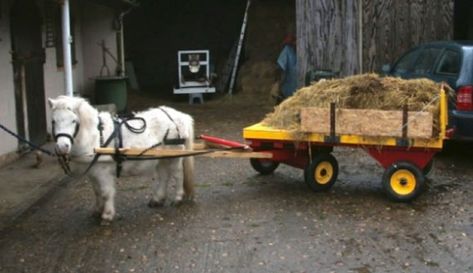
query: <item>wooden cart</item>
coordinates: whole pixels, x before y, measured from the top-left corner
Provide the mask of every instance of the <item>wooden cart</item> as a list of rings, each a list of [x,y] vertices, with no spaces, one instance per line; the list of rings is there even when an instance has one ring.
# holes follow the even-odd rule
[[[262,174],[270,174],[282,163],[304,170],[305,181],[313,191],[321,191],[330,189],[337,179],[338,171],[338,163],[332,152],[334,147],[345,146],[362,148],[385,168],[382,182],[388,196],[397,201],[409,201],[419,195],[423,188],[425,177],[432,168],[433,156],[442,149],[444,140],[447,134],[447,97],[443,88],[440,93],[439,131],[437,136],[425,138],[412,138],[407,135],[407,111],[404,111],[402,123],[402,133],[399,137],[385,136],[374,136],[347,134],[336,134],[333,114],[330,119],[330,134],[310,133],[301,138],[296,137],[288,131],[272,128],[259,124],[244,128],[243,134],[246,144],[209,136],[200,135],[201,143],[196,143],[193,150],[173,150],[158,148],[154,149],[136,148],[95,148],[97,154],[120,155],[129,157],[154,158],[163,158],[181,156],[196,156],[242,158],[250,158],[250,163],[255,170]]]
[[[443,141],[446,137],[448,116],[447,105],[447,97],[443,88],[440,92],[439,132],[435,137],[421,138],[411,138],[406,135],[406,116],[403,117],[403,132],[400,137],[355,135],[349,134],[335,134],[333,116],[330,122],[330,134],[308,133],[302,138],[296,138],[289,131],[276,129],[259,124],[244,128],[243,135],[251,148],[257,152],[268,152],[272,154],[272,159],[251,159],[251,164],[254,169],[262,174],[272,173],[280,163],[303,169],[306,183],[315,191],[322,191],[331,188],[337,179],[338,165],[336,158],[331,153],[334,147],[344,146],[361,148],[365,151],[385,168],[382,180],[383,187],[390,198],[399,201],[410,201],[419,195],[423,188],[426,175],[432,170],[433,156],[443,148]]]

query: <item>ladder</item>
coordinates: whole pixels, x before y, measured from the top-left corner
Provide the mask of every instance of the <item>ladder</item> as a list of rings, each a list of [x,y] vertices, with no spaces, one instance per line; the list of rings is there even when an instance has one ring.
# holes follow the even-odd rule
[[[216,88],[218,92],[224,92],[226,89],[228,85],[230,78],[233,66],[233,59],[235,58],[238,41],[236,41],[232,47],[228,56],[226,60],[225,64],[221,73],[222,74],[221,78],[219,75],[218,80],[218,81],[216,85]]]
[[[232,72],[230,81],[228,94],[232,95],[235,82],[236,75],[237,73],[239,60],[242,46],[245,35],[245,33],[247,22],[248,12],[251,2],[251,0],[247,0],[247,3],[244,16],[239,39],[236,51],[236,58],[235,56]]]

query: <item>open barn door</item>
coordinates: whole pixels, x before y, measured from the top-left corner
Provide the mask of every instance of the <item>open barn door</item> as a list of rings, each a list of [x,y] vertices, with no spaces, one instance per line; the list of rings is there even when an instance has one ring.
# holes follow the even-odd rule
[[[22,136],[37,144],[43,144],[46,140],[47,133],[46,122],[43,63],[45,58],[42,46],[41,19],[39,10],[34,0],[17,0],[13,5],[11,9],[12,60],[14,72],[15,96],[17,115],[17,121],[18,133]]]
[[[470,0],[455,0],[454,17],[454,40],[473,40],[473,23],[471,19],[473,14],[473,2]]]

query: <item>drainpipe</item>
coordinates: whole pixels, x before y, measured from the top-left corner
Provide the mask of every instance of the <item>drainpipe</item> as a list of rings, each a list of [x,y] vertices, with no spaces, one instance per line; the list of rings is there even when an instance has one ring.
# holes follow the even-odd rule
[[[69,0],[63,0],[62,5],[62,32],[63,54],[63,59],[65,78],[65,90],[67,96],[73,96],[73,88],[72,65],[72,61],[71,50],[72,38],[70,32],[70,13]]]
[[[123,16],[120,16],[120,31],[119,29],[120,37],[120,42],[119,40],[120,46],[119,58],[121,69],[121,77],[125,77],[126,73],[125,69],[125,61],[124,42],[124,31],[123,20]]]
[[[119,62],[121,72],[120,76],[123,77],[127,76],[126,75],[125,56],[124,33],[124,17],[133,9],[131,8],[126,11],[120,13],[118,17],[119,27],[118,32],[119,38],[117,39],[118,45],[118,58],[117,58],[120,63]]]

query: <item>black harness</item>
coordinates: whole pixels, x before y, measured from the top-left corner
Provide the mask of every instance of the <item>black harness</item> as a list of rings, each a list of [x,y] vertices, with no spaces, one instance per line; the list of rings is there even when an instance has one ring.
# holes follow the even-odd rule
[[[169,139],[168,136],[171,129],[168,128],[163,138],[163,140],[145,149],[139,154],[136,156],[128,156],[120,153],[120,148],[123,148],[122,128],[124,125],[126,129],[135,134],[140,134],[144,132],[146,128],[146,121],[141,117],[132,116],[125,118],[113,118],[114,130],[107,140],[108,141],[103,142],[103,124],[99,116],[99,123],[98,128],[100,136],[100,147],[107,147],[110,143],[112,139],[115,139],[115,153],[111,156],[116,163],[116,176],[119,178],[122,170],[122,163],[126,160],[146,160],[161,159],[164,157],[140,157],[150,150],[158,147],[162,145],[184,145],[186,140],[185,138],[181,138],[181,134],[177,125],[173,118],[163,109],[160,106],[158,109],[162,111],[173,123],[179,137]],[[138,120],[142,122],[142,126],[138,127],[133,127],[130,123],[130,121]],[[100,156],[98,153],[96,157]]]
[[[168,137],[170,131],[169,127],[164,136],[163,140],[145,149],[137,156],[128,156],[120,153],[120,148],[123,148],[123,136],[122,131],[124,126],[129,131],[136,134],[140,134],[144,132],[147,126],[145,118],[135,116],[119,118],[120,117],[113,117],[114,128],[112,132],[106,140],[104,140],[104,124],[99,115],[98,118],[98,126],[100,147],[105,147],[109,146],[113,139],[114,143],[115,153],[111,156],[116,163],[116,176],[120,177],[123,161],[128,160],[146,160],[161,159],[165,157],[139,157],[148,151],[163,145],[181,145],[185,144],[186,139],[181,137],[179,129],[175,121],[165,110],[160,107],[159,109],[174,123],[178,136],[179,137],[170,139]],[[52,128],[53,135],[55,142],[60,137],[65,137],[69,139],[72,146],[80,128],[80,123],[76,122],[75,130],[73,134],[61,133],[56,133],[53,121]],[[66,174],[70,175],[72,172],[69,166],[69,158],[64,155],[57,155],[60,164]],[[90,164],[81,176],[86,174],[98,160],[101,154],[95,154]],[[133,126],[130,122],[133,121],[141,121],[141,126]]]

